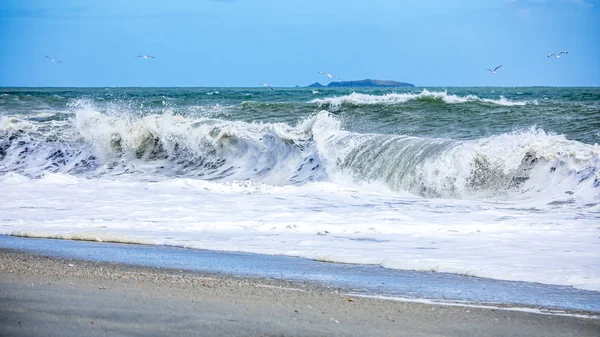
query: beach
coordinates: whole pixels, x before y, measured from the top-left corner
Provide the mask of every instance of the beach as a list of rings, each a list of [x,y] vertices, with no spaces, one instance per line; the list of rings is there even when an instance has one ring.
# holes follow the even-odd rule
[[[442,272],[505,280],[562,285],[587,290],[600,291],[600,259],[597,230],[600,155],[595,124],[600,91],[596,88],[329,88],[316,95],[306,88],[286,88],[273,91],[260,88],[2,88],[0,98],[0,234],[29,237],[132,243],[301,257],[314,260],[380,266],[391,269]]]
[[[540,336],[600,336],[600,44],[600,2],[592,0],[428,1],[261,1],[215,0],[165,3],[160,1],[6,1],[0,1],[0,34],[2,41],[0,88],[0,336]]]
[[[0,253],[1,335],[28,336],[60,335],[65,336],[135,335],[256,336],[524,336],[596,336],[600,328],[600,321],[596,318],[550,315],[495,309],[413,303],[351,296],[344,293],[343,289],[324,287],[309,283],[262,278],[250,278],[231,275],[192,272],[50,257],[14,250],[2,249]]]
[[[364,335],[368,336],[597,335],[600,306],[600,259],[598,231],[600,155],[596,125],[600,92],[597,88],[424,87],[418,88],[320,88],[317,94],[306,88],[90,88],[4,88],[0,89],[0,247],[2,251],[3,333],[7,335],[80,335],[84,332],[129,335],[175,334],[297,336]]]

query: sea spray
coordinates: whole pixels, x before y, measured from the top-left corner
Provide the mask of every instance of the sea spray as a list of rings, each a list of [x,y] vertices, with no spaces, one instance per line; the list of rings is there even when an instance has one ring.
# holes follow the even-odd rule
[[[32,129],[29,122],[2,122],[1,162],[3,171],[15,171],[38,177],[46,171],[88,175],[109,174],[158,174],[227,181],[248,179],[276,185],[294,184],[327,179],[341,173],[352,177],[356,183],[382,182],[391,190],[429,197],[462,198],[495,197],[535,191],[541,192],[550,187],[545,181],[561,184],[565,192],[577,189],[580,184],[589,187],[592,195],[598,195],[598,155],[593,146],[570,140],[561,135],[549,135],[538,128],[467,141],[416,137],[403,135],[361,134],[343,130],[340,120],[326,111],[322,111],[294,126],[281,123],[248,123],[207,118],[192,119],[170,114],[142,116],[110,116],[94,111],[78,111],[70,127],[75,129],[63,133],[72,137],[57,140]]]
[[[600,291],[600,258],[598,250],[598,215],[600,211],[598,172],[598,106],[600,90],[592,88],[479,88],[417,89],[354,89],[368,100],[387,100],[391,103],[320,105],[308,88],[280,89],[273,92],[252,88],[4,88],[0,93],[0,233],[65,239],[104,240],[294,256],[338,262],[378,264],[382,267],[457,273],[501,279],[566,285]],[[322,88],[319,98],[326,100],[352,95],[352,90]],[[420,96],[406,101],[393,95]]]
[[[468,103],[475,103],[508,106],[522,106],[527,104],[527,102],[519,101],[511,101],[502,96],[497,99],[480,98],[475,95],[471,95],[461,96],[447,93],[447,91],[439,92],[434,91],[432,92],[424,89],[419,93],[389,93],[381,95],[363,94],[354,92],[348,95],[325,98],[312,99],[311,103],[315,103],[319,106],[323,108],[339,109],[343,105],[357,106],[364,105],[373,105],[384,104],[388,105],[395,104],[400,104],[415,100],[426,102],[429,101],[451,104]]]

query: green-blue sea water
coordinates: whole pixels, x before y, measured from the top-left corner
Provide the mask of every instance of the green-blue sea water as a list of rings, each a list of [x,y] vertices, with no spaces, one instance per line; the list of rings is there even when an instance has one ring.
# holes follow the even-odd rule
[[[260,88],[0,88],[0,234],[34,237],[138,243],[295,256],[325,261],[379,265],[388,268],[446,272],[508,280],[547,283],[600,291],[599,213],[600,209],[600,88],[316,88]]]
[[[0,117],[23,113],[32,117],[39,111],[68,113],[64,115],[37,118],[67,118],[77,100],[87,100],[100,110],[111,113],[136,114],[140,115],[170,113],[186,116],[209,116],[222,119],[249,122],[282,122],[292,124],[321,110],[327,110],[342,119],[344,128],[358,132],[380,133],[458,139],[473,139],[536,127],[548,133],[563,134],[570,139],[592,144],[600,142],[600,88],[570,88],[536,87],[501,88],[486,87],[482,88],[370,88],[338,89],[320,88],[314,91],[308,88],[278,88],[273,91],[262,88],[15,88],[0,88]],[[417,97],[399,97],[403,95],[412,95]],[[351,95],[369,95],[363,97]]]

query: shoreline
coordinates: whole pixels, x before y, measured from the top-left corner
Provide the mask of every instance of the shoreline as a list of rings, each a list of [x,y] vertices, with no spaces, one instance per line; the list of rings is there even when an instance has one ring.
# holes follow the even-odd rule
[[[208,275],[292,282],[299,282],[341,291],[356,296],[379,297],[404,301],[426,301],[443,305],[475,306],[480,305],[495,307],[528,308],[548,313],[564,311],[594,315],[600,314],[600,292],[581,290],[570,287],[489,279],[456,274],[388,269],[373,265],[340,264],[286,256],[190,249],[166,246],[144,245],[14,237],[0,235],[0,251],[16,252],[75,261],[84,261],[137,268],[150,268],[160,270]]]
[[[70,259],[11,249],[0,249],[0,335],[60,335],[64,336],[129,335],[276,336],[391,336],[480,336],[484,335],[557,336],[595,336],[600,329],[600,319],[587,317],[548,315],[488,308],[448,306],[436,304],[404,302],[348,295],[342,289],[311,283],[268,278],[247,277],[101,262]]]

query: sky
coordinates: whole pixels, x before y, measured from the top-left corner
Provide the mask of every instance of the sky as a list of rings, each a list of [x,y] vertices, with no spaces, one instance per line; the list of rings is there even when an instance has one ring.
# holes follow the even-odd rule
[[[327,71],[344,80],[373,79],[397,80],[423,86],[600,86],[600,0],[428,0],[412,1],[390,0],[131,0],[0,0],[0,86],[116,87],[121,86],[177,87],[181,86],[222,87],[226,86],[251,87],[264,81],[275,87],[306,85],[318,81],[325,84],[330,80],[317,72]],[[564,50],[570,53],[558,59],[545,57]],[[494,76],[485,69],[503,65]],[[154,59],[134,58],[141,54],[153,55]],[[64,63],[53,63],[45,54]]]

